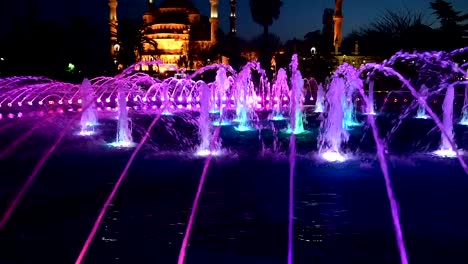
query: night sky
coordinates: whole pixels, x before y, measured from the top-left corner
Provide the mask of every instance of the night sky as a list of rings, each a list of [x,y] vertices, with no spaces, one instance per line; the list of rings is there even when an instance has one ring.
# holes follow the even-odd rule
[[[285,0],[279,20],[274,23],[271,31],[278,35],[284,40],[290,39],[294,37],[301,38],[308,32],[321,29],[323,8],[334,8],[334,0]],[[427,23],[435,23],[435,19],[431,14],[429,7],[430,0],[344,0],[344,33],[346,34],[368,23],[387,9],[397,11],[413,10],[425,13]],[[74,1],[66,0],[28,0],[39,6],[43,17],[61,22],[68,16],[85,16],[92,20],[100,30],[107,30],[108,8],[108,0],[78,0]],[[262,28],[254,23],[251,17],[247,0],[238,0],[238,34],[243,37],[250,38],[262,32]],[[28,1],[0,1],[0,21],[3,25],[0,29],[2,35],[8,27],[8,21],[13,15],[18,16],[24,15],[24,7]],[[118,14],[120,18],[124,17],[128,18],[141,19],[142,15],[147,8],[147,0],[119,0]],[[220,0],[220,16],[222,29],[227,33],[228,25],[229,0]],[[192,0],[203,14],[209,15],[209,0]],[[451,0],[456,10],[468,12],[468,0]],[[156,0],[157,4],[161,1]]]

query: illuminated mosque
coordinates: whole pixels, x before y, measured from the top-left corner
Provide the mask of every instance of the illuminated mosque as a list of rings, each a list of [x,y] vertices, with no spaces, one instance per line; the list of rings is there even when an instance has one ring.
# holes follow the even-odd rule
[[[179,66],[181,61],[187,61],[189,56],[190,52],[198,52],[209,51],[212,46],[216,44],[217,40],[217,33],[219,26],[218,10],[219,0],[209,0],[210,8],[210,17],[201,14],[194,4],[189,0],[164,0],[157,7],[154,0],[149,0],[148,5],[148,9],[143,16],[143,26],[142,31],[146,39],[152,40],[152,43],[143,43],[143,51],[137,57],[139,61],[145,61],[160,60],[168,66]],[[120,48],[117,36],[118,21],[117,16],[117,0],[109,0],[110,14],[111,46],[111,54],[115,59]],[[235,35],[236,4],[236,0],[230,0],[230,33]],[[199,61],[191,61],[190,67],[187,62],[186,68],[196,69],[204,65],[206,61]],[[141,70],[145,71],[150,70],[145,64]]]

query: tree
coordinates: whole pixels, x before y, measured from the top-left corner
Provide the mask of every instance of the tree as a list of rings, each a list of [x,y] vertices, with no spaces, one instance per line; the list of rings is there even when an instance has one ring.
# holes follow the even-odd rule
[[[121,49],[119,53],[119,59],[125,66],[129,66],[139,60],[144,55],[151,55],[155,59],[157,59],[159,54],[158,49],[157,42],[147,36],[151,29],[151,24],[141,26],[139,22],[131,20],[124,20],[120,22],[119,32],[119,39],[121,43]]]
[[[433,49],[438,45],[434,40],[437,34],[431,27],[424,22],[424,16],[420,13],[414,12],[400,13],[387,10],[383,15],[367,26],[358,31],[354,31],[353,33],[346,37],[343,43],[343,51],[350,54],[354,49],[354,45],[355,41],[359,41],[360,49],[364,54],[381,56],[386,57],[391,55],[400,50],[428,50]]]
[[[280,10],[283,4],[282,0],[249,0],[249,4],[251,12],[252,17],[255,22],[263,27],[264,45],[264,49],[261,50],[267,50],[268,43],[267,41],[269,33],[269,27],[273,24],[274,20],[278,19],[280,14]],[[271,58],[266,54],[261,53],[259,58],[263,68],[268,71],[270,68],[270,62]]]
[[[464,44],[464,38],[468,37],[468,14],[461,14],[463,12],[455,11],[453,5],[447,1],[441,0],[434,0],[436,1],[430,2],[430,6],[433,11],[433,14],[435,14],[439,20],[441,25],[439,29],[441,34],[441,38],[443,41],[445,49],[452,49],[460,47]]]

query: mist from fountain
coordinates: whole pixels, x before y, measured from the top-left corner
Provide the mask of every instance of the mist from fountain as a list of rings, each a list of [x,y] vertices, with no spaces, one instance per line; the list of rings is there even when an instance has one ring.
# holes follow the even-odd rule
[[[290,108],[290,127],[288,131],[294,134],[299,134],[304,133],[303,108],[303,96],[304,80],[302,77],[301,73],[298,69],[298,58],[297,54],[293,54],[292,60],[290,64],[291,70],[291,85]]]
[[[84,79],[81,88],[82,101],[82,105],[85,106],[81,116],[80,124],[81,128],[80,135],[90,135],[94,134],[94,126],[96,126],[98,122],[97,111],[95,105],[95,98],[93,90],[91,83],[88,79]]]
[[[325,99],[324,92],[324,88],[323,84],[319,84],[318,87],[317,92],[317,96],[315,109],[315,113],[323,113],[324,111],[324,103]]]

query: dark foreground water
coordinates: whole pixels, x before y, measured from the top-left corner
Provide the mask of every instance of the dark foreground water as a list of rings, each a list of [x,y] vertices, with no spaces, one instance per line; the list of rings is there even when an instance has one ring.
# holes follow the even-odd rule
[[[186,259],[187,264],[235,263],[272,264],[286,263],[287,242],[289,162],[285,153],[271,154],[268,147],[273,139],[265,134],[267,151],[260,151],[258,132],[241,136],[229,132],[223,132],[223,142],[228,150],[224,156],[214,158],[209,169]],[[340,164],[324,163],[308,148],[315,144],[312,133],[299,139],[295,181],[295,196],[294,245],[295,263],[345,264],[350,263],[397,264],[399,260],[384,180],[373,153],[356,154],[348,161]],[[114,150],[104,145],[103,139],[81,139],[70,136],[60,146],[43,168],[3,231],[0,231],[0,264],[60,263],[74,263],[104,202],[129,158],[131,151]],[[176,263],[204,160],[193,156],[190,151],[162,151],[155,135],[138,156],[107,214],[83,263]],[[388,160],[395,193],[399,201],[402,226],[410,263],[468,263],[468,179],[456,160],[435,158],[425,154],[390,154]],[[40,157],[54,139],[54,135],[37,133],[0,162],[0,214],[4,212]],[[3,145],[27,130],[3,134]]]

